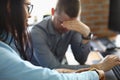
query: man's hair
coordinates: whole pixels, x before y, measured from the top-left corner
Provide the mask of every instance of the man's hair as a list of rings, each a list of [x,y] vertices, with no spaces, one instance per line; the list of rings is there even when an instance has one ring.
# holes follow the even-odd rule
[[[26,44],[29,43],[28,34],[27,36],[25,22],[26,14],[24,6],[25,0],[0,0],[0,41],[6,42],[9,37],[9,34],[12,34],[11,40],[15,39],[13,40],[15,40],[14,43],[19,52],[22,57],[22,58],[27,59],[26,52],[26,46],[27,48]],[[10,43],[11,42],[7,43],[10,44]]]
[[[58,14],[60,14],[63,10],[69,17],[73,18],[71,17],[77,17],[79,13],[80,7],[80,0],[58,0],[56,7],[56,9],[55,9]]]

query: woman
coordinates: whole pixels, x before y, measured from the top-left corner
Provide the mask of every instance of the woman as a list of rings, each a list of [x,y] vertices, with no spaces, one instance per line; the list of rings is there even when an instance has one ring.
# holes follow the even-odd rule
[[[32,48],[29,40],[29,36],[27,35],[26,28],[28,19],[26,18],[30,18],[30,14],[32,7],[29,0],[0,0],[0,80],[89,80],[99,80],[100,75],[101,75],[99,70],[96,70],[79,73],[60,73],[55,70],[51,70],[47,68],[38,67],[33,65],[26,60],[28,60],[31,58],[28,56],[26,56],[26,47],[28,47]],[[12,49],[15,48],[16,50]]]

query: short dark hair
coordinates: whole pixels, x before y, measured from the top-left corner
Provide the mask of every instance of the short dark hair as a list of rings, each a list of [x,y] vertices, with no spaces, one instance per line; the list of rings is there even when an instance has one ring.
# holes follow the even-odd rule
[[[56,7],[55,11],[56,10],[59,14],[60,13],[63,11],[70,17],[72,18],[73,17],[77,17],[79,13],[80,7],[80,0],[58,0]]]

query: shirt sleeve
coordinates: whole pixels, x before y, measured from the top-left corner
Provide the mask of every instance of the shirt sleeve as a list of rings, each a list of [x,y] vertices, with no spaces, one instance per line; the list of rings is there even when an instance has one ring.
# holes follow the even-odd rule
[[[83,44],[82,41],[82,37],[80,33],[75,32],[73,35],[73,37],[71,41],[71,47],[73,54],[75,58],[81,65],[86,64],[84,63],[86,62],[89,52],[90,54],[91,48],[89,41],[87,44]]]
[[[58,73],[57,71],[48,69],[49,68],[45,68],[32,65],[30,62],[26,61],[25,61],[19,57],[19,56],[13,49],[6,45],[1,45],[1,42],[0,44],[0,80],[84,80],[82,79],[87,80],[99,80],[99,78],[98,74],[94,71],[90,71],[79,73]]]

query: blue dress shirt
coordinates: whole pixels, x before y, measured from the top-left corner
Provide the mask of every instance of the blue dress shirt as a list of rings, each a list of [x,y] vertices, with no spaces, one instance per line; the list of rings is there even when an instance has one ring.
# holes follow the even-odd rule
[[[98,74],[94,71],[90,71],[79,73],[58,73],[57,71],[48,69],[49,68],[45,68],[38,66],[40,67],[32,65],[31,63],[22,59],[16,51],[7,44],[3,42],[0,41],[0,80],[99,80],[99,78]]]
[[[84,66],[80,65],[73,65],[75,66],[71,65],[61,64],[61,62],[63,59],[67,50],[69,45],[71,46],[72,51],[75,58],[80,64],[84,64],[87,59],[88,55],[91,50],[90,48],[90,44],[89,43],[87,44],[83,44],[82,41],[82,35],[80,33],[73,31],[69,31],[65,33],[61,34],[58,33],[54,28],[54,26],[51,20],[51,17],[47,18],[42,21],[36,25],[31,29],[31,33],[30,33],[32,38],[34,50],[35,52],[34,54],[31,62],[36,65],[47,67],[52,69],[55,68],[68,68],[77,69],[85,67],[88,67],[88,65]]]

